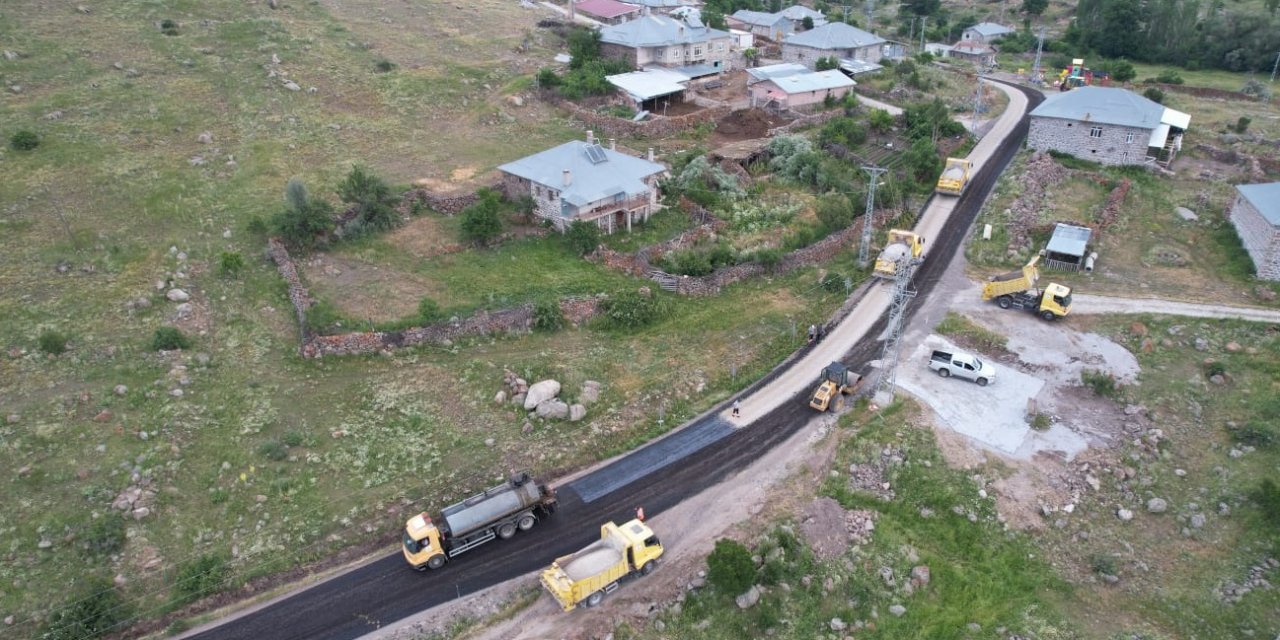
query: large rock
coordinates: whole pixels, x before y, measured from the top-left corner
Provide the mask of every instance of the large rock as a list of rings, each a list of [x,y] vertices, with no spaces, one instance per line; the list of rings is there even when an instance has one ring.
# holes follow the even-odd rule
[[[918,588],[929,584],[931,577],[930,567],[923,565],[919,565],[911,569],[910,576],[911,584]]]
[[[561,389],[561,384],[555,380],[548,379],[536,383],[529,387],[528,391],[525,395],[524,407],[527,411],[535,408],[544,401],[554,398],[558,395]]]
[[[581,404],[574,404],[569,406],[569,420],[572,422],[576,422],[582,420],[586,414],[586,408]]]
[[[171,301],[176,302],[185,302],[190,299],[190,295],[186,292],[184,290],[175,288],[170,290],[166,293],[166,298]]]
[[[565,402],[552,398],[539,403],[536,407],[536,413],[540,418],[559,419],[564,419],[569,417],[569,407]]]
[[[758,587],[753,585],[749,590],[735,598],[735,602],[740,609],[747,609],[757,604],[760,598],[761,594]]]
[[[580,402],[584,404],[591,404],[597,402],[599,398],[600,386],[600,382],[589,380],[584,382],[582,390],[579,397]]]
[[[1151,513],[1162,513],[1166,511],[1168,507],[1167,501],[1161,498],[1152,498],[1146,503],[1147,510]]]

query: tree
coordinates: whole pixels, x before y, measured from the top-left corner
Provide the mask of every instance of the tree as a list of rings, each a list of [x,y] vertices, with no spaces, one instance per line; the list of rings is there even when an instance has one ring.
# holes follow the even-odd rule
[[[814,24],[813,20],[811,16],[805,16],[802,21],[802,25],[804,30],[808,31],[814,29]]]
[[[576,27],[567,35],[567,45],[571,56],[570,69],[578,69],[590,61],[598,59],[600,55],[600,35],[598,31],[584,27]]]
[[[1100,66],[1101,69],[1108,72],[1113,80],[1117,82],[1128,82],[1136,77],[1136,71],[1132,64],[1124,60],[1119,60],[1115,61],[1111,61]]]
[[[833,231],[848,227],[855,221],[860,213],[859,208],[859,202],[863,197],[859,194],[831,194],[823,197],[818,201],[815,212],[816,216],[826,229]]]
[[[728,31],[728,26],[723,13],[712,10],[704,10],[702,13],[702,20],[708,27]]]
[[[1048,6],[1048,0],[1023,0],[1022,11],[1030,15],[1038,16],[1041,15]]]
[[[82,640],[99,637],[125,628],[129,623],[130,611],[127,603],[112,583],[104,579],[95,577],[88,580],[84,587],[50,615],[40,638],[47,640]]]
[[[1102,12],[1102,27],[1090,34],[1090,42],[1104,57],[1134,57],[1142,51],[1142,35],[1141,22],[1143,14],[1137,0],[1109,0]]]
[[[868,126],[870,130],[878,134],[882,134],[890,131],[895,123],[895,117],[884,109],[873,109],[869,115],[868,120]]]
[[[909,12],[917,16],[930,16],[938,12],[941,7],[941,0],[903,0],[902,5]]]
[[[575,220],[569,225],[565,235],[566,242],[575,255],[584,256],[595,250],[599,243],[600,231],[598,224],[581,220]]]
[[[461,212],[462,219],[461,230],[464,237],[479,245],[485,245],[498,236],[502,230],[502,224],[499,213],[501,208],[501,204],[497,193],[490,189],[484,189],[479,192],[479,199]]]
[[[399,226],[403,220],[394,208],[398,200],[387,183],[379,177],[371,173],[364,167],[358,164],[353,166],[338,190],[341,200],[355,210],[355,217],[347,226],[348,236],[355,236],[366,232],[383,231]]]
[[[914,141],[906,156],[906,162],[914,178],[922,184],[930,184],[937,178],[942,166],[942,161],[939,157],[934,143],[926,138],[921,138]]]
[[[815,60],[815,71],[823,71],[837,69],[839,68],[839,59],[834,56],[828,57],[820,57]]]
[[[819,134],[819,141],[823,144],[836,143],[850,148],[862,145],[866,140],[867,132],[864,126],[852,118],[846,117],[838,117],[830,120],[825,124]]]
[[[272,218],[272,225],[275,231],[287,245],[306,250],[314,248],[319,240],[330,232],[334,226],[332,205],[326,200],[310,197],[303,182],[297,178],[289,179],[286,189],[286,208]]]

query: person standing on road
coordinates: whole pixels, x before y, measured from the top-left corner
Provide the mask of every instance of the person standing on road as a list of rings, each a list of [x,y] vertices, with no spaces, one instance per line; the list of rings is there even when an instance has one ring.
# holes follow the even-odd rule
[[[816,337],[817,329],[815,325],[811,324],[808,330],[808,342],[813,343]]]
[[[736,399],[733,403],[731,415],[736,418],[736,417],[740,417],[740,401]]]

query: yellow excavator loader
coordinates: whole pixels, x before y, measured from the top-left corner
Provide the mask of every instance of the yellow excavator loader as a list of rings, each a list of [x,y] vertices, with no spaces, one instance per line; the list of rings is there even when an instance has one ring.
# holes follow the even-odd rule
[[[823,369],[821,383],[811,396],[810,407],[821,412],[829,410],[838,411],[843,408],[844,396],[850,395],[860,386],[864,379],[862,375],[850,371],[846,366],[839,362],[833,362]]]

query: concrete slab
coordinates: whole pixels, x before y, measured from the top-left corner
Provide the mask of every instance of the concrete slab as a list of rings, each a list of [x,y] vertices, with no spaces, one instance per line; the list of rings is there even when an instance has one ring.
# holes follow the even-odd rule
[[[1007,455],[1017,454],[1031,430],[1025,418],[1029,400],[1038,395],[1045,381],[991,361],[997,371],[995,382],[985,387],[960,379],[942,380],[926,366],[931,350],[957,348],[942,336],[930,335],[899,364],[896,379],[897,385],[931,407],[948,427],[980,445]]]

